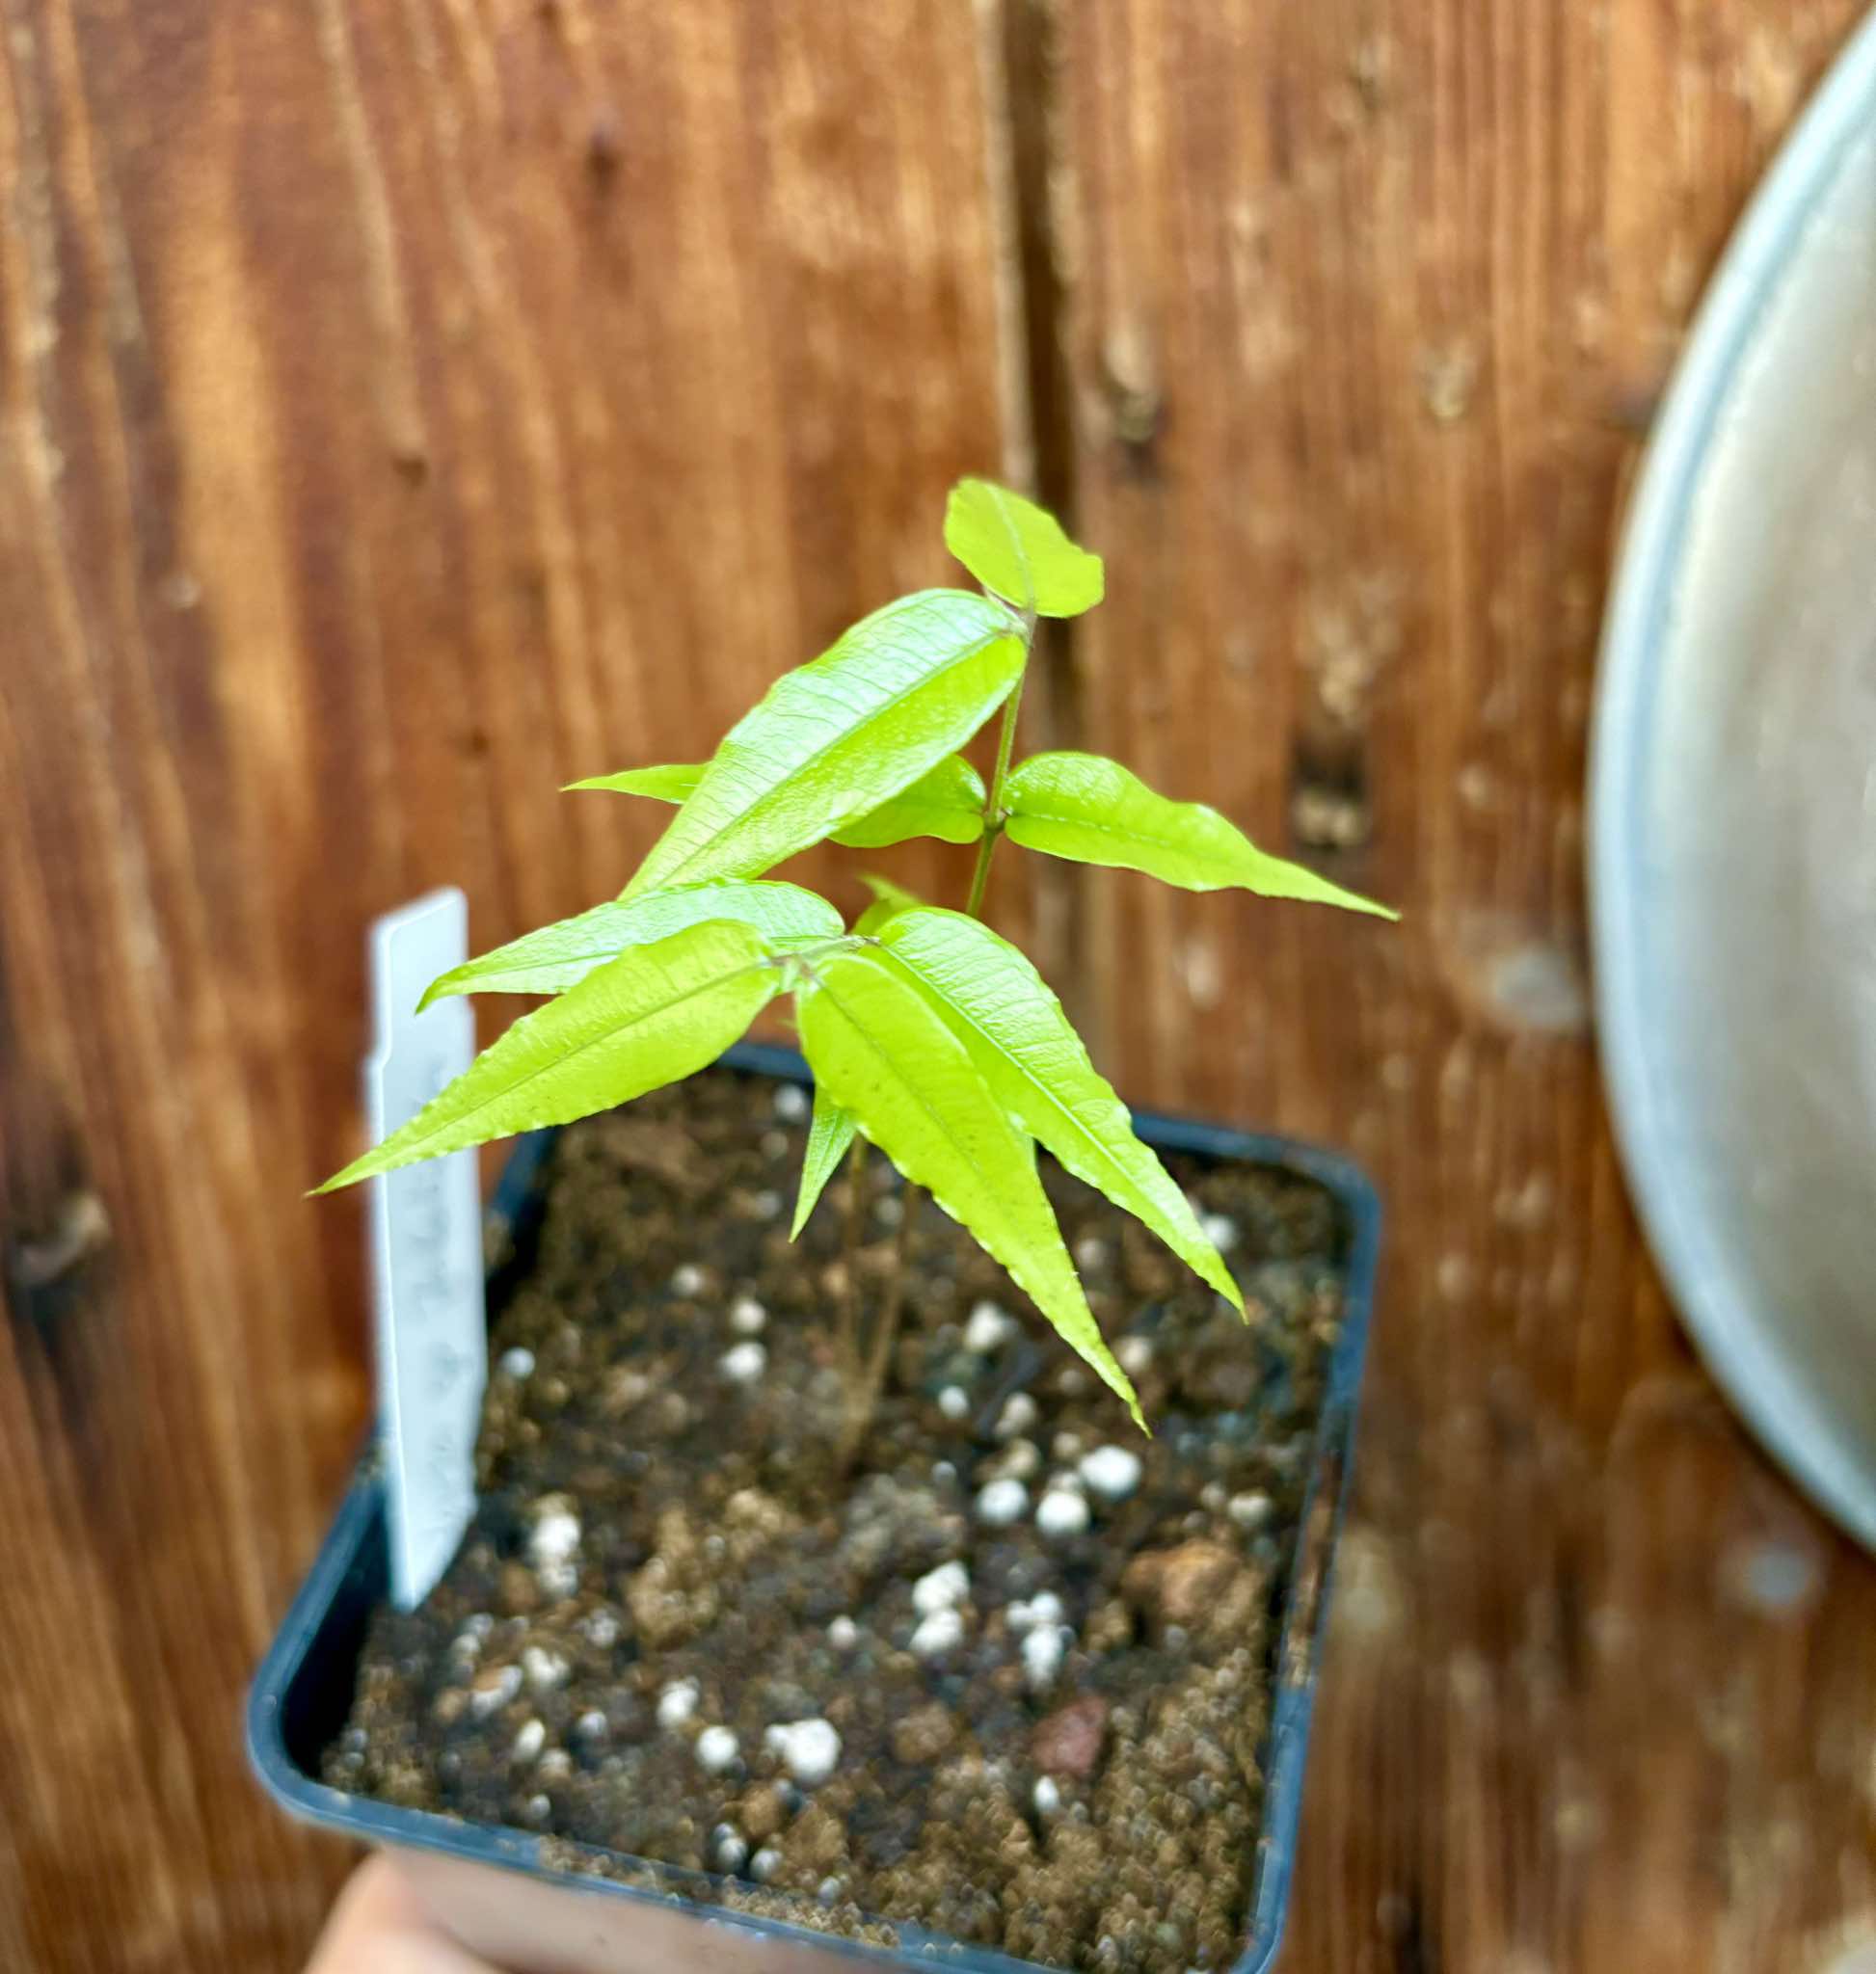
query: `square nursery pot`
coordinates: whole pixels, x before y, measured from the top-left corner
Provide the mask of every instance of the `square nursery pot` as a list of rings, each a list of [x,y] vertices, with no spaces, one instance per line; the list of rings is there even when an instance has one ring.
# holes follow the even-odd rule
[[[253,1683],[247,1720],[250,1755],[265,1787],[290,1814],[369,1844],[393,1849],[442,1924],[467,1947],[512,1974],[824,1974],[858,1966],[955,1969],[955,1974],[1018,1974],[1038,1964],[899,1925],[897,1944],[865,1944],[710,1903],[724,1881],[614,1854],[585,1854],[592,1871],[567,1867],[570,1848],[524,1829],[474,1824],[348,1794],[320,1780],[321,1755],[347,1721],[369,1615],[389,1590],[384,1490],[374,1455],[366,1452],[326,1541]],[[1276,1168],[1312,1180],[1335,1201],[1342,1223],[1344,1321],[1329,1352],[1296,1539],[1278,1592],[1269,1721],[1262,1752],[1263,1824],[1252,1867],[1245,1940],[1230,1974],[1262,1974],[1273,1961],[1284,1921],[1299,1830],[1306,1749],[1330,1575],[1350,1470],[1379,1240],[1379,1203],[1365,1177],[1342,1159],[1281,1139],[1142,1113],[1139,1133],[1159,1150]],[[538,1206],[550,1131],[524,1138],[511,1157],[490,1212],[522,1243]],[[725,1056],[725,1066],[753,1076],[810,1083],[802,1059],[787,1050],[745,1044]]]

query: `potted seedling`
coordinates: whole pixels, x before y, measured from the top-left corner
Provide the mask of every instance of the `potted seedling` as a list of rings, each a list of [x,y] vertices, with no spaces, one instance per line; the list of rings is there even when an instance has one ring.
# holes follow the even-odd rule
[[[929,589],[887,604],[774,685],[702,764],[640,767],[577,786],[679,805],[621,895],[445,973],[425,1000],[487,991],[546,996],[415,1117],[320,1188],[574,1119],[511,1208],[527,1231],[497,1305],[476,1519],[444,1579],[415,1613],[382,1609],[382,1504],[367,1473],[257,1688],[254,1732],[263,1773],[297,1809],[422,1853],[465,1938],[517,1968],[671,1967],[702,1926],[717,1958],[869,1954],[890,1963],[1173,1969],[1259,1961],[1279,1920],[1324,1577],[1358,1371],[1374,1218],[1363,1188],[1332,1160],[1193,1126],[1135,1124],[1031,961],[982,917],[999,846],[1138,871],[1185,888],[1383,910],[1251,842],[1219,813],[1155,792],[1116,761],[1075,752],[1014,758],[1018,712],[1038,622],[1097,605],[1104,569],[1037,506],[984,481],[952,490],[944,541],[982,589]],[[871,850],[920,836],[959,845],[959,910],[885,885],[851,926],[826,898],[767,873],[820,841]],[[804,1065],[733,1044],[776,1000],[791,1002]],[[988,779],[958,751],[997,721]]]

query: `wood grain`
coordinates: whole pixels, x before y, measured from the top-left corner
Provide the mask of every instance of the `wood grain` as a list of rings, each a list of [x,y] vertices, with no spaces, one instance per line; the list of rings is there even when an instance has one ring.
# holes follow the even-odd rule
[[[610,9],[594,0],[0,1],[0,1225],[8,1321],[0,1330],[0,1966],[32,1969],[296,1968],[346,1857],[263,1808],[238,1749],[238,1694],[315,1542],[366,1413],[357,1207],[298,1197],[358,1146],[362,932],[369,916],[440,881],[463,882],[489,943],[614,890],[657,820],[633,803],[553,792],[576,774],[700,753],[767,680],[887,594],[947,575],[933,542],[943,487],[964,469],[1032,474],[1109,557],[1112,605],[1049,652],[1026,737],[1102,747],[1408,908],[1401,932],[999,860],[996,910],[1035,935],[1130,1094],[1352,1143],[1389,1195],[1389,1267],[1287,1965],[1336,1970],[1821,1969],[1876,1934],[1870,1824],[1876,1581],[1745,1445],[1687,1355],[1629,1217],[1600,1108],[1585,1008],[1579,797],[1594,640],[1618,492],[1703,276],[1754,176],[1854,12],[1848,0],[1611,0],[1550,10],[1505,0],[1007,4]],[[898,874],[940,885],[949,867],[913,851]]]
[[[1110,1056],[1129,1091],[1353,1144],[1379,1176],[1389,1207],[1389,1258],[1286,1966],[1328,1969],[1821,1968],[1876,1934],[1868,1785],[1876,1707],[1876,1580],[1747,1446],[1688,1357],[1627,1211],[1595,1079],[1581,892],[1585,724],[1617,494],[1703,277],[1748,187],[1855,10],[1487,4],[1161,7],[1107,1],[1031,14],[1056,92],[1053,173],[1068,484],[1082,533],[1109,557],[1111,604],[1076,628],[1065,682],[1084,740],[1407,910],[1402,928],[1179,895],[1120,876],[1087,890],[1083,939]]]
[[[358,1145],[363,928],[370,916],[440,881],[463,882],[490,943],[616,890],[656,826],[656,811],[555,789],[576,774],[702,753],[764,683],[882,597],[945,575],[936,524],[952,477],[1004,465],[1007,416],[978,26],[932,0],[885,0],[844,19],[808,11],[313,0],[302,7],[8,0],[0,132],[0,1073],[8,1324],[0,1334],[0,1962],[12,1970],[295,1967],[346,1856],[285,1827],[249,1782],[237,1737],[240,1691],[315,1543],[366,1415],[358,1209],[299,1197]]]

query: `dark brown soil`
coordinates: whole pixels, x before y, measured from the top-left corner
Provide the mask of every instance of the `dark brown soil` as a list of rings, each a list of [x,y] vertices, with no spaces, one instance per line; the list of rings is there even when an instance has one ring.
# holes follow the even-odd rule
[[[786,1238],[806,1131],[797,1093],[723,1072],[562,1134],[534,1264],[498,1316],[480,1454],[482,1505],[455,1562],[422,1610],[375,1616],[350,1724],[325,1758],[327,1780],[352,1791],[730,1877],[712,1895],[858,1934],[874,1913],[1063,1968],[1170,1970],[1227,1966],[1242,1940],[1259,1821],[1274,1591],[1292,1546],[1325,1363],[1340,1319],[1340,1229],[1333,1202],[1310,1183],[1275,1172],[1168,1161],[1203,1212],[1228,1219],[1248,1328],[1138,1228],[1045,1160],[1045,1175],[1101,1320],[1131,1367],[1157,1435],[1149,1444],[988,1259],[928,1205],[914,1229],[912,1313],[871,1435],[850,1477],[833,1459],[840,1393],[830,1332],[844,1185],[838,1179],[797,1247]],[[879,1159],[869,1169],[870,1279],[890,1254],[899,1183]],[[1112,1500],[1078,1471],[1101,1448],[1139,1456],[1138,1485]],[[1000,1478],[1028,1491],[1018,1520],[987,1526],[985,1487]],[[1112,1486],[1130,1463],[1108,1451],[1087,1471]]]

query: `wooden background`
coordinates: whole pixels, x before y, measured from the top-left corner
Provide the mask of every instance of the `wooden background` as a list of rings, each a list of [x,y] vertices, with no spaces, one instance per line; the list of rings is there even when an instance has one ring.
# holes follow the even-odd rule
[[[1104,748],[1408,910],[1403,928],[1160,892],[1130,878],[1001,861],[995,907],[1033,932],[1128,1094],[1351,1143],[1388,1193],[1391,1245],[1286,1967],[1406,1974],[1681,1969],[1816,1974],[1876,1952],[1876,1576],[1747,1447],[1691,1360],[1642,1249],[1610,1148],[1586,1013],[1581,790],[1595,633],[1619,494],[1703,278],[1749,187],[1856,13],[1851,0],[978,0],[611,7],[576,0],[0,0],[0,1966],[31,1970],[295,1969],[347,1857],[262,1806],[238,1751],[239,1692],[318,1536],[367,1408],[357,1205],[299,1196],[355,1147],[365,920],[433,883],[463,881],[484,944],[614,891],[649,834],[633,805],[555,794],[572,775],[703,752],[760,684],[896,589],[948,577],[935,531],[947,481],[974,467],[1034,481],[1108,557],[1112,603],[1051,647],[1026,738]]]

